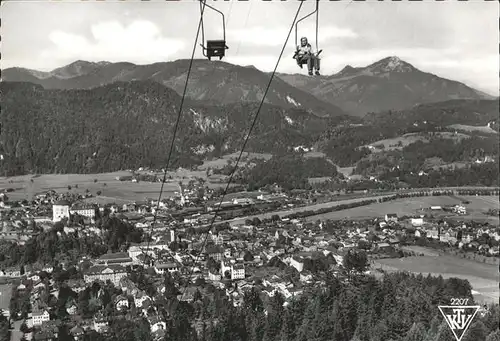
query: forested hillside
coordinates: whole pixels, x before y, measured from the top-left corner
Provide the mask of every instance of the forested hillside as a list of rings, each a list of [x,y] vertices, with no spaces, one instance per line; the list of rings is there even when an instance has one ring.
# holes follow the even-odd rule
[[[261,293],[258,287],[249,290],[244,296],[242,305],[237,307],[223,294],[217,290],[210,289],[210,285],[200,291],[193,303],[172,304],[173,297],[167,294],[160,309],[167,317],[173,306],[177,308],[169,320],[165,332],[169,340],[182,341],[342,341],[455,341],[454,337],[436,305],[448,303],[451,297],[470,297],[470,287],[467,281],[428,277],[399,273],[387,275],[380,282],[371,277],[359,278],[349,284],[343,283],[333,277],[327,278],[326,290],[311,290],[286,304],[283,296],[278,293],[269,298]],[[497,341],[499,336],[498,327],[498,304],[483,316],[477,315],[463,341]],[[139,321],[135,323],[123,319],[112,324],[111,340],[132,341],[139,340],[138,332],[142,330],[140,340],[151,340]],[[110,340],[110,338],[92,334],[86,340],[99,341]],[[166,279],[165,284],[169,285],[170,281]]]
[[[0,167],[1,175],[11,175],[29,173],[93,173],[149,166],[159,168],[164,167],[181,98],[173,91],[153,81],[117,83],[88,90],[47,90],[36,84],[1,82],[2,102],[0,153],[3,157]],[[201,102],[187,102],[184,106],[180,126],[177,135],[171,167],[199,165],[208,157],[221,155],[239,150],[258,107],[258,103],[249,103],[211,106]],[[345,119],[345,117],[321,118],[300,109],[286,109],[265,104],[247,147],[248,151],[275,152],[296,145],[307,144],[328,126]]]

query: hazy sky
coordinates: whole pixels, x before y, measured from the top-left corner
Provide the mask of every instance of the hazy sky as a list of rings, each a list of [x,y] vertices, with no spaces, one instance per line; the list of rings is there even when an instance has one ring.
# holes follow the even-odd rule
[[[486,2],[482,0],[462,2],[450,1],[443,2],[428,1],[424,2],[377,2],[321,1],[320,6],[319,46],[323,49],[322,70],[325,75],[337,72],[346,65],[363,66],[388,56],[397,56],[424,71],[465,82],[470,85],[497,95],[499,87],[498,23],[499,5],[497,1]],[[1,68],[16,66],[48,71],[79,59],[93,61],[128,61],[139,64],[190,58],[199,18],[199,3],[192,0],[173,2],[162,1],[142,2],[128,0],[120,2],[71,2],[67,1],[55,2],[16,1],[2,2],[1,11]],[[208,2],[226,14],[227,43],[229,47],[225,61],[243,65],[252,65],[264,71],[271,71],[274,67],[299,3],[291,0],[266,2],[259,0],[251,0],[247,2],[229,1]],[[205,37],[209,39],[221,39],[221,18],[207,9],[205,15]],[[278,71],[283,72],[304,72],[297,68],[292,57],[294,46],[294,33],[292,33]],[[314,17],[309,17],[299,27],[299,36],[307,36],[314,45]],[[306,14],[314,9],[314,1],[305,1],[301,15]],[[202,57],[198,46],[196,57]]]

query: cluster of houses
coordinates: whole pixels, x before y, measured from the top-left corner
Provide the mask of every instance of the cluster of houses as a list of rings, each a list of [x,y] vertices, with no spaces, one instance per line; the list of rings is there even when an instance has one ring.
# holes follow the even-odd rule
[[[148,295],[128,278],[124,261],[120,255],[107,255],[96,260],[97,264],[92,266],[85,272],[83,280],[66,280],[67,287],[77,294],[83,291],[95,281],[105,282],[109,280],[116,288],[121,290],[121,294],[115,296],[112,301],[114,310],[118,312],[130,309],[133,305],[137,309],[139,317],[146,317],[150,324],[152,334],[165,329],[166,322],[156,314],[150,311],[154,297]],[[57,299],[61,288],[50,276],[52,269],[45,269],[41,272],[34,270],[28,270],[27,274],[21,277],[14,289],[18,291],[18,295],[28,294],[31,308],[27,318],[24,322],[29,330],[25,335],[26,339],[43,340],[57,340],[58,332],[61,322],[55,314],[54,308],[47,305],[46,301],[43,297],[48,295]],[[110,330],[108,325],[112,320],[104,315],[102,310],[89,319],[81,319],[77,300],[72,300],[64,307],[71,322],[70,334],[79,341],[86,331],[93,330],[106,335]],[[165,290],[161,286],[158,290],[160,294]],[[11,315],[7,309],[7,316]],[[15,315],[10,318],[17,319]]]
[[[113,299],[114,309],[119,312],[134,307],[138,315],[148,319],[152,334],[160,338],[167,322],[150,308],[158,297],[148,295],[131,280],[131,273],[137,266],[145,266],[161,284],[166,273],[188,279],[191,284],[185,293],[177,297],[190,302],[201,287],[195,284],[199,278],[225,291],[236,305],[241,304],[245,290],[257,286],[270,297],[279,292],[288,298],[298,295],[309,285],[320,286],[323,280],[309,264],[320,259],[329,271],[339,274],[345,253],[353,249],[364,249],[370,254],[393,256],[402,242],[425,237],[459,248],[481,252],[487,255],[498,256],[500,236],[498,229],[485,224],[478,227],[465,223],[456,224],[428,219],[422,216],[400,218],[397,214],[387,214],[379,219],[363,221],[328,221],[314,222],[296,219],[284,219],[256,224],[249,221],[243,223],[236,221],[230,223],[222,230],[211,230],[207,238],[194,230],[204,221],[199,218],[204,215],[193,207],[183,208],[183,219],[173,219],[172,215],[161,215],[153,227],[150,212],[158,203],[100,207],[70,203],[76,198],[66,198],[49,193],[35,200],[52,203],[52,218],[33,220],[34,224],[14,223],[25,219],[18,216],[10,217],[8,227],[17,233],[18,243],[22,243],[36,234],[35,226],[53,227],[54,223],[63,223],[65,232],[79,230],[83,235],[102,234],[93,223],[96,215],[105,210],[138,227],[152,229],[151,242],[131,245],[125,252],[109,253],[95,259],[82,260],[80,279],[68,280],[66,284],[74,293],[80,293],[97,281],[111,283],[122,292]],[[17,278],[16,289],[21,293],[29,290],[31,311],[26,321],[27,326],[35,328],[32,336],[37,340],[57,340],[57,324],[61,322],[54,321],[54,312],[42,299],[46,293],[58,298],[59,288],[53,280],[45,278],[41,273],[51,273],[53,269],[48,265],[42,268],[25,267],[23,274],[19,268],[0,269],[0,277]],[[110,320],[101,311],[90,320],[79,321],[72,326],[71,333],[78,340],[88,329],[107,334]],[[285,196],[263,194],[255,199],[233,199],[222,205],[250,205],[258,201],[286,200]],[[174,201],[185,206],[191,196],[181,189]],[[73,215],[84,217],[89,224],[75,226],[69,219]],[[69,316],[79,316],[78,302],[66,306]],[[293,281],[283,269],[292,269],[296,275]],[[163,294],[166,288],[159,283],[157,295]],[[160,209],[169,207],[160,203]],[[14,214],[26,214],[26,210]]]
[[[182,239],[188,243],[188,249],[173,251],[172,243],[178,239],[176,235],[177,231],[170,229],[155,232],[153,236],[154,241],[149,244],[143,243],[130,246],[126,252],[106,254],[96,259],[90,260],[91,265],[84,269],[80,280],[68,280],[67,285],[73,292],[80,293],[97,281],[105,283],[109,281],[117,288],[121,289],[122,293],[114,298],[114,306],[117,311],[134,307],[150,321],[152,334],[160,334],[165,321],[146,308],[155,303],[155,297],[151,297],[140,291],[130,278],[130,269],[138,265],[150,264],[159,279],[167,272],[181,276],[193,275],[192,280],[201,278],[224,290],[233,300],[235,305],[241,304],[244,292],[255,285],[256,278],[263,269],[271,275],[262,277],[266,280],[258,285],[271,296],[280,291],[287,298],[301,293],[305,284],[310,283],[314,278],[304,267],[304,262],[309,258],[329,254],[339,257],[330,244],[335,238],[315,225],[294,220],[280,223],[273,227],[257,227],[250,225],[235,225],[230,229],[219,233],[211,232],[207,243],[203,244],[201,235],[186,236]],[[19,279],[16,289],[20,292],[29,290],[31,310],[26,321],[27,328],[34,328],[32,337],[38,340],[51,340],[57,338],[57,324],[61,322],[54,319],[54,309],[47,306],[43,298],[46,293],[57,298],[59,294],[59,286],[51,279],[47,279],[42,273],[52,274],[53,269],[49,267],[37,269],[26,266],[23,274],[19,271],[2,272],[2,275]],[[104,319],[100,313],[91,320],[83,321],[72,326],[71,333],[77,338],[90,329],[103,333],[109,332],[109,320]],[[293,284],[289,280],[267,268],[266,264],[273,258],[278,259],[288,266],[292,266],[301,274],[299,282]],[[186,293],[177,298],[184,300],[192,300],[198,287],[189,287]],[[78,306],[76,302],[65,307],[70,316],[78,316]],[[344,244],[337,244],[341,250],[345,244],[346,249],[355,246],[346,234]],[[227,287],[227,282],[238,283],[237,287]],[[194,256],[192,250],[202,250],[201,254]],[[165,289],[160,286],[157,291],[161,294]],[[147,258],[153,259],[152,263],[146,263]],[[290,247],[282,245],[286,240]],[[11,316],[15,319],[19,316]]]
[[[471,222],[455,223],[444,221],[426,220],[423,216],[417,217],[411,217],[403,222],[399,222],[397,214],[386,214],[383,220],[378,223],[381,228],[400,229],[401,233],[410,226],[412,227],[411,232],[412,237],[422,238],[426,237],[427,239],[439,241],[453,247],[470,251],[476,251],[481,254],[489,256],[498,256],[500,252],[499,246],[500,242],[500,228],[487,224],[481,224],[473,223],[478,226],[472,227]]]
[[[445,207],[435,205],[430,207],[430,210],[435,211],[445,211],[452,212],[458,215],[466,215],[467,213],[466,207],[462,205],[458,204],[457,205],[447,206],[443,206]]]

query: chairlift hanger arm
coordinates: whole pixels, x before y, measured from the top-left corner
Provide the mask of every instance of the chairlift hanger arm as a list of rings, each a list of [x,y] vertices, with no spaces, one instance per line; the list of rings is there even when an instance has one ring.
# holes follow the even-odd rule
[[[298,24],[302,21],[306,19],[314,14],[316,14],[316,47],[318,51],[318,28],[319,16],[318,18],[319,12],[319,0],[316,0],[316,6],[314,11],[306,15],[297,21],[295,25],[295,42],[296,48],[298,45]],[[305,0],[300,0],[303,1]]]
[[[220,14],[222,18],[223,36],[223,40],[226,41],[226,36],[225,21],[225,17],[223,13],[222,12],[206,3],[206,0],[200,0],[200,11],[203,2],[205,6]],[[203,53],[206,58],[205,50],[206,50],[205,44],[204,46],[205,38],[204,33],[203,18],[202,19],[202,43],[201,45],[203,49]],[[227,50],[227,45],[226,48]],[[202,15],[203,16],[203,12]]]
[[[201,16],[200,20],[201,22],[201,37],[202,43],[200,44],[202,48],[202,53],[204,57],[208,57],[207,56],[205,51],[206,49],[204,45],[205,38],[204,35],[204,28],[203,15],[204,11],[203,4],[204,2],[204,6],[207,6],[206,1],[207,0],[200,0],[199,2],[200,6],[200,10]]]

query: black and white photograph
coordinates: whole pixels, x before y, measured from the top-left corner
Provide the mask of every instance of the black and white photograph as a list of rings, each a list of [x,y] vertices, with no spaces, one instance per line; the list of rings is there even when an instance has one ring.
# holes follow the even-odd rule
[[[500,191],[499,150],[500,75],[499,2],[486,0],[455,1],[261,0],[5,0],[0,5],[0,341],[500,341]]]

